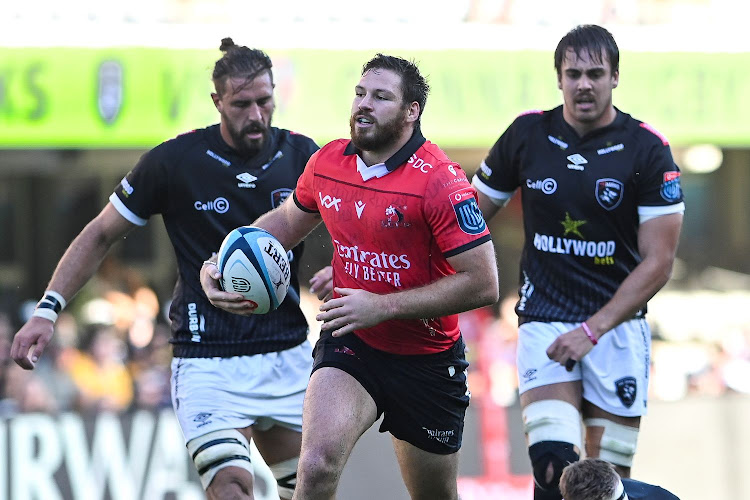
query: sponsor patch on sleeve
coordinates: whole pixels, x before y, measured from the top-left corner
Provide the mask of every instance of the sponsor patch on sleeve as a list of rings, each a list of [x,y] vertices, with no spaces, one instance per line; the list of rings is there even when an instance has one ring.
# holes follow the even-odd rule
[[[680,171],[668,171],[663,173],[663,180],[660,191],[662,198],[669,202],[675,202],[679,201],[682,195],[680,180]]]
[[[459,226],[463,232],[473,235],[480,234],[485,230],[486,224],[471,187],[466,187],[451,193],[449,197],[458,221]]]

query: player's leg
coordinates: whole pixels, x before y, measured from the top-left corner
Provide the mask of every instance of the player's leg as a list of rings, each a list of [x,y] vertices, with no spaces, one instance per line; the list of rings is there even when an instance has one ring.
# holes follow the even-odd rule
[[[435,499],[448,500],[458,500],[457,483],[458,464],[459,452],[446,455],[431,453],[420,449],[405,441],[392,437],[395,452],[403,479],[412,500],[431,500]]]
[[[379,360],[387,408],[379,431],[390,431],[403,479],[412,499],[438,499],[453,500],[458,498],[457,487],[458,452],[461,448],[465,414],[471,397],[467,384],[467,373],[468,363],[465,358],[465,344],[460,337],[451,348],[440,353],[412,356],[381,356]]]
[[[313,372],[308,386],[304,405],[302,443],[296,487],[294,498],[298,500],[309,499],[321,500],[334,498],[344,466],[354,446],[363,433],[377,420],[378,412],[375,402],[370,394],[356,378],[341,369],[332,367],[322,367]]]
[[[274,425],[269,429],[260,431],[252,428],[252,436],[258,450],[271,471],[277,483],[278,493],[281,500],[290,500],[293,495],[296,483],[296,478],[301,446],[301,432],[281,425]]]
[[[264,355],[261,370],[263,397],[258,397],[254,412],[260,415],[249,429],[256,446],[275,479],[279,496],[282,500],[291,500],[295,489],[297,468],[300,456],[303,406],[304,396],[312,367],[312,346],[306,341],[291,349]]]
[[[584,423],[586,427],[586,456],[594,458],[600,458],[613,464],[621,477],[629,478],[634,455],[636,450],[640,424],[640,417],[624,417],[612,414],[594,405],[588,401],[584,401],[583,406]]]
[[[172,403],[186,442],[187,448],[209,498],[233,498],[252,499],[253,475],[249,443],[252,436],[250,428],[271,411],[284,425],[301,432],[301,407],[310,367],[310,345],[306,342],[286,351],[228,358],[175,358],[172,363]],[[299,359],[298,363],[289,362],[289,355]],[[299,453],[289,452],[291,458]]]
[[[193,460],[209,500],[253,500],[253,474],[249,442],[244,432],[237,429],[225,429],[211,432],[192,439],[187,443],[187,448]]]
[[[559,481],[563,468],[568,464],[578,460],[582,451],[581,398],[581,368],[578,364],[569,372],[563,367],[547,357],[546,350],[557,337],[577,326],[565,323],[528,322],[521,325],[519,333],[517,361],[524,427],[535,484],[534,493],[535,500],[560,500]]]
[[[597,346],[582,360],[583,380],[583,414],[586,427],[586,451],[588,456],[599,457],[615,465],[622,477],[629,477],[632,463],[636,448],[641,416],[646,413],[647,401],[651,335],[645,319],[634,319],[621,324],[601,337]]]
[[[535,483],[534,500],[560,500],[559,481],[564,467],[580,458],[582,446],[582,431],[580,411],[581,393],[581,382],[575,381],[536,387],[521,394],[522,413],[529,454]]]

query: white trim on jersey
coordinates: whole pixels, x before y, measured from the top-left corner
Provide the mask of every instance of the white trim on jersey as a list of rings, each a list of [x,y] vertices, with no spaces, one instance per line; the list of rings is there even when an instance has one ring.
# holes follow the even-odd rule
[[[145,226],[148,221],[140,217],[135,214],[125,206],[115,193],[111,193],[109,200],[112,204],[123,217],[132,223],[141,226]]]
[[[500,207],[504,207],[514,195],[515,191],[511,192],[506,192],[494,189],[485,184],[476,174],[472,179],[472,184],[476,189],[484,194],[495,204]]]
[[[661,206],[638,206],[639,223],[642,224],[649,220],[660,216],[678,213],[683,214],[685,210],[685,206],[684,202],[679,202],[681,203],[671,205]]]
[[[379,163],[368,167],[358,154],[357,156],[357,169],[360,174],[365,182],[373,178],[380,178],[388,174],[389,172],[385,163]]]

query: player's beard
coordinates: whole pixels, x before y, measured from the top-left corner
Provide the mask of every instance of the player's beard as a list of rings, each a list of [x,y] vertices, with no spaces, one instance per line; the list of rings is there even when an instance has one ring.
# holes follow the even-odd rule
[[[377,122],[372,116],[366,113],[358,113],[350,117],[350,133],[352,142],[357,149],[364,151],[378,151],[386,149],[397,141],[405,126],[407,109],[403,109],[400,113],[391,120],[387,122],[381,123]],[[373,126],[368,129],[363,131],[356,128],[356,119],[361,116],[365,116],[373,122]]]
[[[229,127],[229,131],[236,149],[240,155],[247,157],[252,157],[259,153],[268,140],[270,129],[270,119],[268,127],[260,122],[254,122],[248,125],[239,131],[233,128]],[[262,132],[262,137],[258,139],[249,139],[246,134],[254,132]]]

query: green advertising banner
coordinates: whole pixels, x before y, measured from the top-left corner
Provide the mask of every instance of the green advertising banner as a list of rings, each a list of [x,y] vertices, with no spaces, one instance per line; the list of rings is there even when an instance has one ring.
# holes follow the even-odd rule
[[[222,55],[218,51],[139,48],[86,49],[74,48],[0,48],[0,148],[148,148],[180,133],[219,121],[210,97],[212,64]],[[723,146],[750,146],[750,91],[750,54],[666,53],[622,53],[620,85],[614,92],[615,105],[657,128],[675,144],[712,143]],[[424,135],[445,147],[489,147],[517,114],[525,110],[551,108],[561,103],[551,52],[448,51],[411,51],[390,53],[417,60],[432,87],[423,118]],[[353,92],[362,64],[375,53],[359,51],[296,50],[269,51],[275,66],[277,110],[273,123],[311,136],[320,143],[348,135],[348,119]]]

